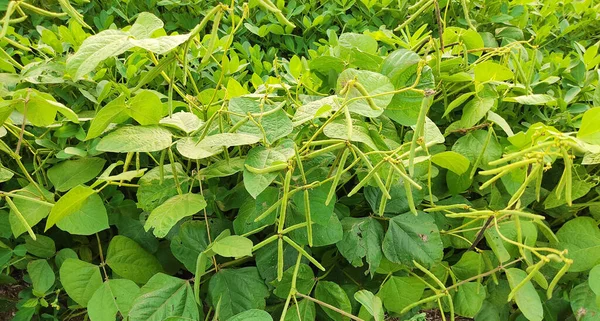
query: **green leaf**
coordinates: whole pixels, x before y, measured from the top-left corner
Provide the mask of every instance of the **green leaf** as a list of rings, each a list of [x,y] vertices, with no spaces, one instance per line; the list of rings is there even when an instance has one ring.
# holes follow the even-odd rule
[[[103,285],[99,287],[88,302],[88,312],[91,321],[111,321],[116,319],[118,313],[126,317],[134,300],[138,296],[140,289],[133,281],[125,279],[106,280]]]
[[[171,146],[171,133],[166,129],[156,126],[125,126],[119,128],[102,138],[95,148],[100,151],[120,153],[135,152],[151,152],[160,151]]]
[[[333,282],[327,281],[318,281],[315,291],[315,299],[316,299],[336,307],[346,312],[352,313],[352,307],[349,299],[345,291],[337,284]],[[343,316],[337,312],[329,309],[324,309],[325,313],[332,319],[336,321],[345,321],[350,319]]]
[[[219,312],[220,318],[227,319],[237,314],[250,309],[264,309],[266,305],[265,298],[269,296],[268,289],[259,275],[256,267],[247,267],[238,269],[222,269],[211,277],[208,286],[208,297],[215,309],[219,303]]]
[[[459,123],[460,127],[464,128],[468,128],[472,127],[485,117],[490,109],[496,105],[496,99],[492,97],[476,97],[470,101],[469,101],[463,109],[463,114]]]
[[[381,298],[386,309],[386,310],[394,312],[399,314],[406,306],[417,301],[422,297],[425,287],[425,286],[421,281],[414,277],[406,277],[392,276],[382,285],[381,289],[378,293],[377,296]]]
[[[83,184],[93,179],[98,176],[102,170],[106,161],[104,159],[93,157],[88,158],[83,158],[75,160],[67,160],[51,167],[47,172],[48,178],[52,183],[57,191],[64,192],[78,185]]]
[[[103,285],[100,269],[98,266],[73,258],[67,258],[60,268],[60,280],[62,285],[69,296],[76,302],[83,307],[86,307],[94,292]]]
[[[315,278],[314,273],[311,267],[305,264],[301,263],[299,266],[296,281],[296,290],[301,293],[307,295],[311,292],[316,281]],[[295,266],[293,266],[284,271],[283,277],[281,281],[273,281],[272,283],[275,287],[274,294],[282,299],[286,299],[291,289],[292,280]]]
[[[445,111],[442,117],[446,117],[449,113],[462,104],[475,94],[475,92],[470,92],[462,94],[455,99],[447,106]]]
[[[531,321],[539,321],[543,320],[543,309],[541,300],[531,281],[527,281],[516,293],[514,299],[518,307],[526,318]],[[526,278],[527,274],[525,271],[515,268],[510,268],[505,271],[511,288],[512,289]]]
[[[173,114],[162,119],[158,122],[162,125],[174,128],[181,130],[188,134],[197,130],[201,128],[205,123],[201,120],[194,114],[190,112],[181,112],[173,113]]]
[[[134,300],[129,313],[129,319],[132,321],[162,321],[171,318],[179,317],[186,320],[200,320],[198,307],[195,301],[193,291],[188,281],[178,278],[166,275],[162,273],[158,273],[151,278],[140,290],[140,295]]]
[[[208,179],[218,177],[225,177],[233,175],[244,170],[245,158],[239,157],[235,157],[231,158],[217,161],[199,170],[197,176],[200,179]]]
[[[373,316],[375,321],[384,321],[385,316],[384,315],[383,305],[381,299],[373,294],[373,293],[367,290],[360,290],[354,294],[354,298]]]
[[[205,221],[187,221],[180,226],[177,235],[175,235],[171,241],[170,246],[172,253],[179,261],[183,263],[188,271],[196,271],[196,262],[198,255],[206,249],[209,243],[206,225]],[[212,232],[214,228],[213,224],[211,231]]]
[[[36,240],[33,240],[28,234],[25,238],[25,248],[27,249],[27,253],[43,258],[48,258],[53,257],[56,251],[56,247],[55,243],[53,239],[47,236],[43,235],[36,235]]]
[[[489,60],[481,63],[475,64],[474,70],[475,76],[475,80],[479,82],[496,81],[502,81],[510,79],[514,77],[513,72],[508,68],[504,66]]]
[[[544,94],[532,94],[528,95],[511,97],[507,97],[503,98],[503,101],[508,102],[514,102],[525,105],[551,105],[555,103],[556,99],[552,96]]]
[[[576,178],[571,181],[571,199],[576,200],[588,194],[588,192],[597,184],[593,182],[589,182]],[[548,196],[543,203],[545,208],[549,209],[558,207],[567,203],[565,197],[558,198],[555,188]]]
[[[370,135],[370,133],[364,121],[357,119],[352,118],[352,135],[349,140],[351,141],[364,143],[368,146],[373,149],[377,149],[377,148]],[[345,119],[339,118],[326,125],[322,132],[329,138],[335,138],[344,140],[348,140],[348,125]]]
[[[496,139],[491,138],[486,147],[487,135],[489,134],[483,130],[477,130],[459,138],[452,147],[452,150],[461,154],[467,158],[471,164],[475,164],[484,147],[486,151],[482,154],[481,159],[478,164],[478,167],[484,169],[490,169],[494,167],[487,164],[492,161],[499,159],[502,155],[503,148]]]
[[[432,156],[431,159],[432,162],[439,166],[447,169],[453,172],[458,175],[465,173],[468,169],[470,165],[469,160],[464,156],[456,152],[452,151],[447,151],[439,153]]]
[[[59,228],[72,234],[85,235],[90,235],[108,228],[108,216],[102,199],[91,187],[80,185],[72,189],[60,198],[51,211],[47,221],[45,231],[56,224]]]
[[[245,237],[236,235],[231,235],[214,242],[212,246],[212,250],[217,254],[224,257],[233,257],[237,258],[245,256],[252,256],[252,249],[253,245],[252,241]]]
[[[86,139],[87,140],[100,136],[108,126],[112,123],[121,123],[129,119],[125,102],[125,95],[122,95],[107,104],[101,109],[100,109],[92,120],[87,134]]]
[[[293,155],[293,150],[283,145],[273,148],[269,148],[262,146],[257,146],[253,148],[248,152],[245,164],[257,169],[264,169],[276,165],[284,163]],[[277,176],[278,172],[276,171],[258,174],[251,172],[247,169],[244,169],[243,176],[244,186],[251,196],[255,198],[266,189]]]
[[[257,136],[237,133],[222,133],[205,137],[201,142],[196,138],[189,137],[181,139],[177,143],[177,150],[184,156],[191,159],[203,159],[217,154],[223,151],[223,147],[239,146],[255,144],[261,139]]]
[[[237,133],[246,133],[263,138],[263,129],[268,143],[273,143],[277,140],[286,136],[292,132],[293,128],[292,122],[283,109],[276,110],[279,106],[264,104],[252,99],[239,97],[233,98],[229,101],[229,111],[239,114],[246,115],[249,113],[253,114],[254,121],[248,120],[239,115],[231,114],[230,117],[234,125],[243,120],[246,122],[238,128]],[[268,113],[265,115],[260,115],[264,113]],[[259,127],[256,123],[260,125]]]
[[[417,73],[421,59],[419,55],[414,52],[404,49],[399,49],[389,54],[381,66],[381,73],[388,77],[396,90],[406,88],[412,86],[417,80]],[[411,126],[416,124],[424,97],[423,93],[415,91],[404,91],[394,95],[391,101],[383,114],[396,122],[404,126]],[[420,79],[415,88],[420,90],[435,89],[435,83],[432,70],[429,66],[422,67]]]
[[[577,138],[591,144],[600,145],[600,126],[598,126],[598,119],[600,119],[600,108],[596,107],[588,110],[584,113],[580,128],[577,134]],[[600,92],[600,90],[596,91]]]
[[[574,260],[570,268],[569,272],[580,272],[588,270],[600,263],[600,229],[597,222],[592,217],[577,217],[568,221],[560,228],[556,234],[560,246],[568,250],[567,256]]]
[[[384,238],[382,247],[384,255],[392,262],[405,264],[411,266],[413,260],[426,267],[430,267],[442,260],[443,254],[443,246],[438,228],[435,224],[434,219],[429,215],[420,211],[416,216],[409,213],[403,214],[396,216],[389,221],[389,227]]]
[[[139,284],[144,284],[154,275],[162,271],[162,266],[156,257],[146,251],[138,244],[134,241],[124,236],[118,235],[111,240],[106,255],[106,263],[114,272],[120,276],[131,280]]]
[[[170,198],[178,194],[177,189],[177,181],[183,191],[189,189],[189,178],[180,163],[173,164],[163,164],[161,175],[161,167],[156,167],[152,169],[139,179],[138,184],[139,186],[137,190],[136,195],[138,202],[138,206],[146,212],[150,212]],[[177,175],[177,180],[175,180],[175,175]]]
[[[266,225],[271,225],[275,223],[278,211],[278,210],[273,211],[272,213],[265,218],[255,223],[254,220],[266,211],[270,207],[279,200],[280,194],[280,190],[272,187],[268,187],[263,192],[258,195],[256,199],[249,197],[243,202],[233,222],[234,229],[236,234],[242,234],[250,232]]]
[[[284,321],[315,321],[316,315],[316,310],[315,305],[312,301],[304,299],[293,305],[289,308]]]
[[[465,280],[480,274],[485,271],[485,263],[483,258],[483,254],[471,251],[468,251],[463,254],[459,261],[452,266],[452,270],[456,277],[461,280]]]
[[[153,91],[144,90],[137,94],[134,98],[129,101],[128,110],[129,115],[137,121],[141,125],[151,125],[158,124],[163,115],[162,112],[163,107],[159,97]]]
[[[591,289],[597,296],[600,296],[600,263],[590,270],[588,281]]]
[[[292,121],[294,127],[299,126],[309,121],[319,118],[324,118],[328,117],[339,108],[338,97],[335,95],[331,95],[317,100],[311,101],[302,105],[297,108]]]
[[[76,53],[67,60],[66,69],[69,74],[76,80],[83,78],[87,74],[95,69],[98,64],[107,58],[117,56],[123,53],[134,46],[128,40],[130,33],[120,30],[105,30],[97,34],[86,39]]]
[[[27,265],[27,271],[31,280],[33,284],[33,290],[42,296],[53,286],[55,281],[55,277],[54,272],[48,263],[46,259],[44,259],[30,261]]]
[[[598,315],[600,315],[600,307],[598,303],[597,295],[590,289],[588,282],[584,282],[577,285],[571,290],[569,295],[571,308],[573,312],[577,317],[577,320],[582,321],[593,321],[598,319]]]
[[[14,198],[13,203],[25,219],[30,227],[32,227],[39,223],[41,220],[48,216],[52,208],[51,206],[28,200],[20,198]],[[27,229],[22,223],[15,212],[11,210],[9,214],[9,219],[10,227],[15,237],[19,236],[27,231]],[[40,193],[34,186],[30,184],[19,190],[12,191],[11,193],[41,200],[42,198]],[[54,196],[48,191],[41,187],[43,197],[50,203],[54,203]]]
[[[369,266],[368,270],[372,277],[378,267],[383,255],[381,247],[384,235],[383,228],[379,222],[373,218],[356,218],[348,217],[341,220],[343,228],[343,239],[335,245],[340,252],[353,266],[358,267],[363,266],[363,257]]]
[[[251,309],[238,314],[228,319],[226,320],[228,321],[271,321],[273,320],[270,314],[262,310],[255,309]]]
[[[205,208],[207,204],[202,195],[198,194],[187,193],[187,194],[173,196],[153,210],[147,219],[144,228],[148,232],[152,227],[154,235],[158,237],[165,237],[174,225],[182,219],[195,214]]]
[[[458,315],[471,318],[477,315],[477,313],[481,310],[484,301],[486,297],[486,290],[480,283],[476,282],[468,282],[459,286],[457,291],[454,295],[453,301],[455,307],[455,311]]]
[[[345,69],[338,77],[336,89],[340,96],[347,100],[353,100],[347,106],[351,112],[367,117],[377,117],[383,113],[385,109],[390,103],[394,94],[384,94],[394,90],[394,87],[388,78],[381,74],[365,70]],[[345,94],[340,93],[346,87],[348,83],[353,81],[357,82],[349,88]],[[359,98],[357,97],[373,96],[370,100],[366,98]]]

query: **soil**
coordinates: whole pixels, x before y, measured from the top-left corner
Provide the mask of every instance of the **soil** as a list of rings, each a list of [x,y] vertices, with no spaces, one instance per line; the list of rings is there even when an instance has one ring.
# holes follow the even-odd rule
[[[19,299],[18,295],[20,291],[27,287],[27,285],[22,279],[22,275],[21,274],[17,275],[12,275],[18,282],[11,284],[0,284],[0,320],[11,320],[14,316],[16,312],[15,304],[17,303]]]

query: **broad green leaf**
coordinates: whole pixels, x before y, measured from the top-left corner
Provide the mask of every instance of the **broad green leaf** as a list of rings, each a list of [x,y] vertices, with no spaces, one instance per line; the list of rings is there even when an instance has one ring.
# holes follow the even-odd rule
[[[33,289],[36,293],[41,294],[38,296],[42,296],[54,285],[55,279],[54,272],[48,263],[46,259],[44,259],[30,261],[27,265],[27,271],[31,280],[33,284]]]
[[[57,191],[64,192],[78,185],[83,184],[93,179],[98,176],[102,170],[106,161],[104,159],[93,157],[88,158],[83,158],[75,160],[67,160],[51,167],[47,172],[48,178],[52,183]]]
[[[392,262],[405,264],[411,266],[413,260],[427,267],[431,267],[436,263],[440,262],[443,256],[443,246],[439,231],[431,215],[421,212],[417,216],[407,213],[396,216],[389,221],[389,228],[385,235],[382,247],[384,255]]]
[[[458,175],[465,173],[468,169],[470,165],[469,160],[463,155],[453,151],[444,151],[446,152],[437,153],[431,157],[431,161],[435,164],[446,169],[450,170]]]
[[[410,304],[420,300],[424,292],[425,286],[421,281],[414,277],[408,277],[392,276],[382,285],[381,289],[376,295],[382,299],[385,309],[399,314],[404,308]]]
[[[88,312],[91,321],[113,321],[117,316],[117,312],[126,317],[135,298],[139,295],[140,289],[133,281],[125,279],[114,279],[105,281],[103,285],[99,287],[88,302]]]
[[[194,298],[193,290],[188,281],[161,273],[156,273],[140,290],[140,294],[133,302],[129,314],[130,321],[159,321],[182,318],[181,320],[200,320],[200,312]]]
[[[114,272],[120,276],[131,280],[139,284],[144,284],[154,275],[162,271],[162,266],[156,257],[146,251],[138,244],[125,236],[117,235],[110,242],[106,255],[106,263]]]
[[[69,296],[73,300],[83,307],[86,307],[89,301],[97,289],[102,286],[103,282],[99,267],[95,265],[73,258],[67,258],[60,268],[60,280],[62,285]]]
[[[92,120],[87,134],[86,139],[87,140],[100,136],[108,126],[112,123],[121,123],[129,118],[125,101],[125,95],[122,95],[117,98],[113,100],[100,109]]]
[[[476,97],[469,101],[463,109],[463,114],[459,124],[461,128],[469,128],[475,125],[482,119],[486,116],[490,109],[496,105],[496,99],[492,97]]]
[[[317,118],[323,118],[328,117],[339,108],[338,97],[334,95],[312,101],[302,105],[297,108],[292,121],[294,127],[299,126],[309,121],[313,120]]]
[[[590,270],[588,281],[591,289],[597,296],[600,296],[600,263]]]
[[[307,295],[311,292],[316,281],[315,278],[314,273],[311,267],[305,264],[301,263],[299,266],[296,281],[296,290],[301,293]],[[281,281],[273,281],[272,284],[276,288],[273,292],[275,295],[283,299],[287,298],[288,295],[291,289],[292,280],[295,266],[293,266],[284,271],[283,277]]]
[[[197,213],[206,207],[207,204],[202,195],[198,194],[187,193],[187,194],[173,196],[153,210],[147,219],[144,227],[147,232],[152,228],[155,236],[160,237],[165,237],[174,225],[182,219]]]
[[[95,148],[100,151],[120,153],[135,152],[153,152],[162,150],[170,147],[172,135],[168,130],[157,126],[125,126],[119,128],[103,137]]]
[[[576,200],[588,194],[588,192],[597,184],[593,182],[589,182],[582,180],[576,178],[572,180],[571,185],[571,199]],[[544,202],[544,207],[547,209],[555,208],[567,203],[564,195],[560,198],[557,197],[556,188],[547,197]]]
[[[136,195],[138,202],[138,206],[146,212],[150,212],[170,198],[178,194],[177,189],[177,183],[183,191],[189,189],[189,178],[180,163],[173,164],[164,164],[163,167],[156,167],[152,169],[139,179],[138,184],[139,186],[137,190]],[[177,180],[175,178],[176,174]]]
[[[373,218],[356,218],[348,217],[341,220],[343,228],[343,239],[335,245],[340,252],[353,266],[358,267],[363,266],[363,257],[369,266],[368,270],[372,277],[378,267],[383,255],[381,247],[384,235],[383,228],[379,222]]]
[[[270,314],[265,311],[256,309],[251,309],[238,314],[228,319],[226,320],[228,321],[271,321],[273,320]]]
[[[404,49],[399,49],[389,54],[383,62],[380,72],[388,77],[396,90],[411,87],[417,80],[417,73],[421,57],[414,52]],[[394,95],[391,101],[383,114],[396,122],[404,126],[411,126],[416,124],[424,97],[424,93],[413,91],[404,91]],[[416,85],[416,89],[423,90],[430,90],[435,88],[435,84],[432,71],[430,67],[426,66],[421,69],[421,75],[419,81]]]
[[[135,46],[139,47],[158,54],[165,54],[183,43],[189,39],[189,34],[185,34],[179,35],[164,36],[156,38],[136,39],[129,39],[129,42]]]
[[[463,280],[476,276],[485,271],[485,263],[483,258],[483,254],[471,251],[469,251],[464,253],[461,257],[459,261],[452,266],[452,270],[458,279]]]
[[[596,107],[588,110],[584,113],[580,128],[576,137],[590,144],[600,145],[600,126],[598,126],[598,121],[600,118],[600,108]]]
[[[141,12],[138,16],[135,22],[128,31],[131,35],[138,39],[147,38],[151,37],[154,32],[162,28],[164,24],[159,18],[152,14],[147,12]]]
[[[315,304],[309,300],[304,299],[300,301],[299,300],[297,305],[295,304],[289,308],[284,321],[315,321],[316,315],[316,311]]]
[[[98,64],[110,57],[118,56],[134,46],[128,39],[130,35],[129,33],[121,30],[105,30],[97,34],[86,39],[76,53],[67,60],[66,69],[69,74],[76,80],[83,78],[87,74],[95,69]]]
[[[477,315],[477,313],[481,310],[484,301],[486,297],[486,291],[484,287],[479,283],[475,282],[468,282],[459,286],[457,291],[454,295],[453,300],[455,308],[455,311],[458,315],[471,318]]]
[[[485,149],[478,164],[478,168],[487,169],[493,168],[494,167],[487,164],[492,161],[499,159],[502,155],[503,150],[502,147],[497,140],[492,137],[486,147],[486,142],[488,133],[483,130],[477,130],[459,138],[452,147],[452,151],[458,152],[469,160],[470,164],[474,164],[477,160],[483,149]]]
[[[382,114],[392,99],[394,93],[384,94],[394,90],[394,87],[388,78],[382,74],[364,70],[346,69],[338,76],[337,85],[337,91],[340,97],[344,97],[345,101],[353,100],[346,107],[352,112],[367,117],[376,117]],[[344,94],[340,93],[345,87],[347,92]],[[366,96],[374,96],[370,98],[361,98]],[[354,84],[347,88],[348,83]]]
[[[217,161],[199,170],[197,176],[200,179],[208,179],[218,177],[225,177],[233,175],[244,170],[245,158],[239,157],[234,157],[236,158],[231,158]]]
[[[265,298],[269,296],[268,289],[259,275],[256,267],[246,267],[237,269],[222,269],[211,277],[208,286],[208,297],[214,308],[219,304],[219,316],[225,320],[239,313],[252,309],[264,309],[266,305]]]
[[[373,149],[377,149],[377,148],[364,121],[357,119],[352,119],[352,134],[349,140],[351,141],[364,143],[368,146]],[[338,118],[324,127],[323,132],[327,137],[331,138],[335,138],[344,140],[348,140],[348,125],[344,118]]]
[[[78,259],[78,255],[77,254],[73,249],[69,248],[64,248],[57,252],[55,258],[54,257],[56,268],[60,269],[65,261],[70,258],[71,259]]]
[[[73,188],[59,199],[57,203],[53,206],[46,223],[46,230],[56,224],[59,228],[73,234],[86,235],[90,235],[108,228],[108,216],[101,197],[90,187],[80,185]]]
[[[55,243],[53,239],[47,236],[43,235],[36,235],[36,240],[34,240],[28,235],[23,238],[25,238],[25,243],[24,245],[28,253],[35,256],[43,258],[51,258],[56,252],[56,247]]]
[[[479,82],[496,81],[502,81],[510,79],[514,77],[513,72],[508,68],[504,66],[489,60],[484,62],[475,64],[474,70],[475,76],[475,80]]]
[[[543,94],[532,94],[528,95],[511,97],[505,97],[502,101],[510,102],[514,102],[525,105],[550,105],[555,102],[555,98],[549,95]]]
[[[247,116],[243,117],[232,113],[230,117],[234,125],[241,121],[246,122],[237,129],[237,133],[246,133],[263,138],[263,131],[268,143],[273,143],[277,140],[286,136],[292,132],[293,128],[292,122],[283,109],[278,106],[261,103],[252,99],[239,97],[233,98],[229,101],[229,111],[239,114],[244,115],[251,113],[254,120],[246,120]],[[256,123],[257,123],[263,128],[261,130]]]
[[[183,131],[188,134],[195,131],[199,129],[203,126],[204,122],[201,120],[194,114],[190,112],[185,112],[181,112],[173,113],[172,115],[161,119],[159,122],[162,125],[175,128]]]
[[[316,299],[336,307],[348,313],[352,313],[352,307],[349,299],[345,291],[336,283],[328,281],[319,281],[316,286],[314,295]],[[349,320],[349,318],[343,316],[337,312],[329,309],[324,309],[325,313],[332,319],[336,321],[342,321]]]
[[[384,321],[384,314],[383,305],[381,299],[373,294],[373,293],[367,290],[360,290],[354,294],[354,298],[373,316],[375,321]]]
[[[183,263],[188,271],[196,271],[196,262],[198,255],[206,249],[209,243],[206,225],[205,221],[187,221],[180,226],[177,235],[174,236],[170,243],[170,248],[173,254],[179,261]],[[215,229],[213,224],[211,231],[211,232]]]
[[[461,105],[476,93],[474,92],[469,92],[463,94],[459,96],[455,99],[447,106],[443,115],[443,117],[446,117],[452,111],[456,108]]]
[[[543,309],[541,300],[531,281],[527,281],[516,293],[514,299],[518,307],[526,318],[531,321],[539,321],[543,320]],[[525,271],[515,268],[510,268],[505,271],[508,280],[511,288],[512,289],[528,276]]]
[[[141,125],[151,125],[158,124],[163,115],[162,112],[163,107],[159,97],[154,92],[145,90],[139,93],[132,99],[128,103],[128,108],[127,110],[130,116],[134,119]]]
[[[15,206],[26,220],[30,227],[32,227],[39,223],[41,220],[48,216],[52,208],[50,205],[47,205],[20,198],[13,198],[13,202]],[[15,213],[11,209],[9,216],[10,227],[15,237],[19,236],[27,231],[27,229],[22,223]],[[40,200],[42,199],[39,191],[32,185],[28,185],[19,190],[11,191],[12,193]],[[50,203],[54,203],[54,196],[48,191],[41,187],[40,187],[43,193],[43,197]]]
[[[579,284],[572,289],[569,294],[570,304],[572,310],[574,314],[578,316],[577,321],[593,321],[598,320],[598,316],[600,315],[600,307],[598,303],[597,295],[590,289],[588,282],[584,282]]]
[[[278,210],[276,210],[265,218],[255,223],[254,220],[266,211],[272,205],[279,200],[280,194],[280,189],[269,187],[258,195],[256,199],[249,197],[243,202],[233,223],[236,234],[244,234],[264,226],[274,224],[277,216]]]
[[[257,169],[265,169],[275,165],[282,164],[286,162],[290,156],[286,146],[281,146],[273,148],[269,148],[262,146],[253,147],[248,153],[245,164]],[[243,176],[244,185],[249,194],[255,198],[266,189],[277,176],[279,171],[275,171],[264,173],[255,173],[251,172],[247,169],[244,169]]]
[[[573,260],[573,264],[570,268],[569,272],[580,272],[588,270],[600,263],[600,229],[597,222],[592,217],[578,217],[566,222],[558,231],[556,235],[559,241],[559,246],[568,250],[567,256]]]
[[[252,256],[252,250],[253,244],[251,240],[245,237],[236,235],[231,235],[214,242],[212,246],[212,250],[217,254],[224,257],[235,257]]]
[[[260,139],[258,136],[246,134],[234,133],[222,133],[205,137],[205,138],[200,141],[196,138],[189,137],[182,139],[177,142],[177,150],[184,156],[191,159],[201,159],[209,157],[219,153],[223,151],[223,147],[250,145],[257,143]]]

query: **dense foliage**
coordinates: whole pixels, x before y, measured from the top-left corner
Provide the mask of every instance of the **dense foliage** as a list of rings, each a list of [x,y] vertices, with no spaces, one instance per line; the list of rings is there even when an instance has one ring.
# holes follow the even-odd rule
[[[0,289],[19,288],[18,296],[0,301],[3,317],[19,320],[290,320],[425,320],[427,311],[436,310],[443,320],[600,320],[600,41],[600,5],[592,0],[497,1],[493,0],[420,0],[416,3],[386,0],[297,0],[285,1],[117,0],[92,1],[0,0],[0,274]]]

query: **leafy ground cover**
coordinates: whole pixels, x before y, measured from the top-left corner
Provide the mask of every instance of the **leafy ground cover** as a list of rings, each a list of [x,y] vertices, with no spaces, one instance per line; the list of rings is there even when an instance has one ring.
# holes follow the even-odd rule
[[[318,0],[228,2],[187,0],[103,1],[0,1],[0,199],[0,288],[2,317],[18,320],[303,320],[600,320],[600,111],[599,54],[600,6],[593,1],[465,1]]]

